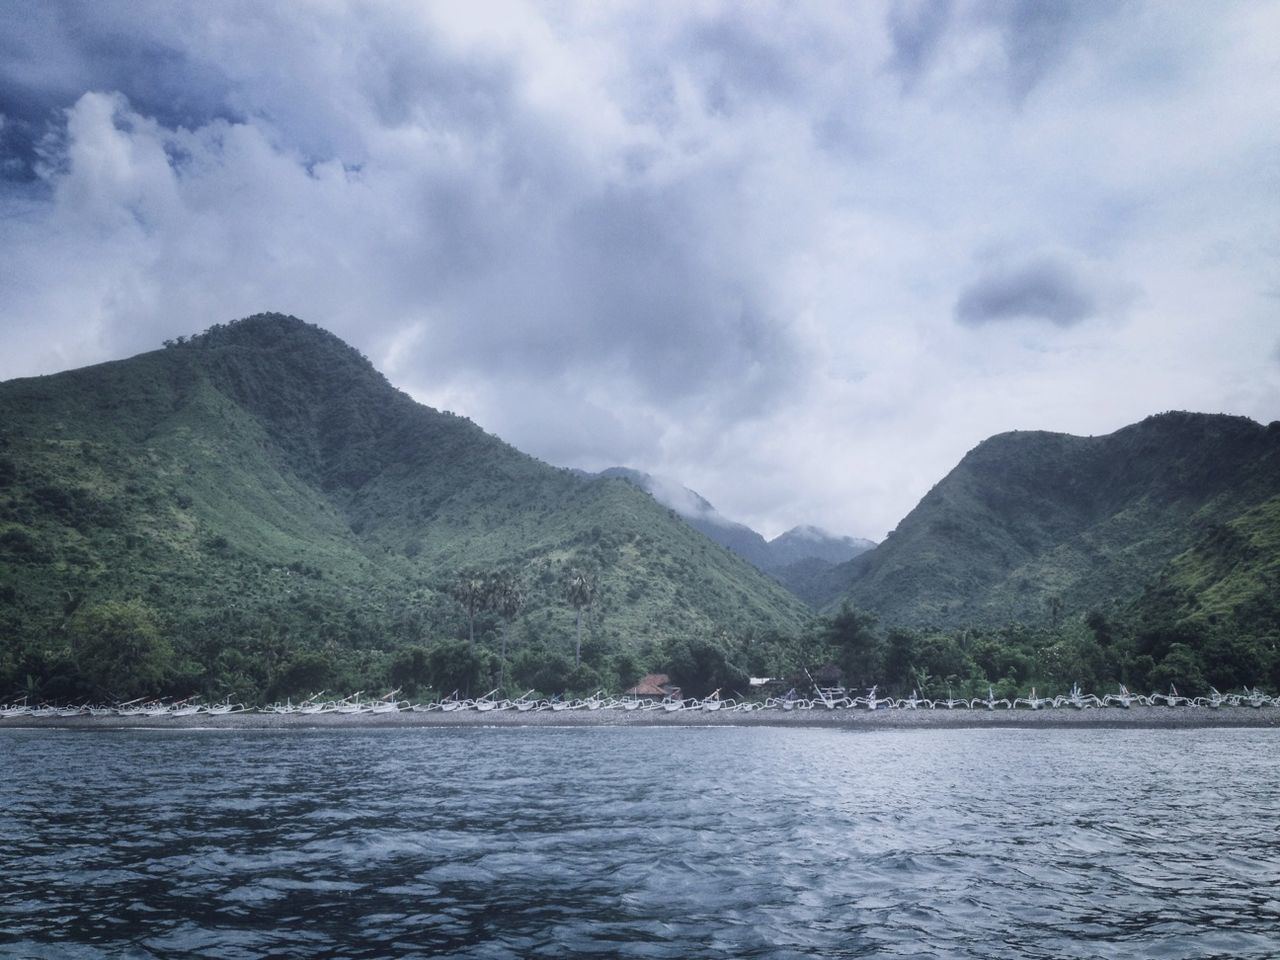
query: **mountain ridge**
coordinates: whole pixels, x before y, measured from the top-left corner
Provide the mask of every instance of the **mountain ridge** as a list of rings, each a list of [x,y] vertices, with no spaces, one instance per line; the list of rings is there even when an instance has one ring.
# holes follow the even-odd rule
[[[0,674],[17,677],[49,667],[36,662],[44,649],[64,649],[66,628],[77,609],[109,601],[142,601],[182,643],[177,656],[221,674],[243,673],[243,687],[268,688],[285,665],[324,647],[353,678],[383,669],[398,646],[463,636],[465,616],[449,595],[449,581],[464,568],[517,568],[526,581],[526,606],[514,623],[514,643],[552,655],[573,632],[574,611],[564,600],[562,581],[574,567],[594,572],[597,587],[587,619],[587,655],[593,670],[608,672],[616,655],[647,656],[681,638],[799,630],[811,616],[801,602],[749,565],[710,543],[632,486],[609,478],[588,483],[524,454],[465,419],[418,404],[392,386],[363,356],[326,331],[288,316],[263,313],[132,358],[0,386],[0,578],[6,593],[0,624],[15,641],[0,651]],[[485,613],[479,636],[496,637],[501,623]]]
[[[1206,525],[1227,520],[1280,490],[1280,424],[1265,426],[1243,417],[1176,412],[1156,415],[1099,438],[1037,431],[1013,431],[988,438],[968,453],[918,504],[879,547],[835,569],[824,583],[823,596],[830,610],[848,601],[893,623],[938,625],[1043,620],[1052,615],[1085,613],[1090,607],[1135,597],[1163,565],[1190,547]]]
[[[631,483],[671,510],[704,535],[742,557],[754,566],[771,576],[807,603],[813,603],[812,583],[821,581],[835,565],[851,559],[875,546],[872,541],[846,536],[838,536],[812,525],[798,525],[769,540],[748,526],[725,517],[703,496],[680,483],[629,467],[612,467],[595,473],[576,471],[583,476],[615,477]]]

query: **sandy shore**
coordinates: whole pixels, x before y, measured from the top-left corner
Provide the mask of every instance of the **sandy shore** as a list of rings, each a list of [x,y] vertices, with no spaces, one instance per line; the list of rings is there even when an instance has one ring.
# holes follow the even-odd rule
[[[242,713],[222,716],[200,715],[184,717],[126,717],[14,718],[0,719],[0,729],[103,730],[121,729],[310,730],[467,727],[504,728],[622,726],[661,727],[726,726],[753,727],[807,727],[865,729],[954,728],[1197,728],[1220,727],[1280,728],[1280,707],[1223,707],[1215,710],[1202,707],[1134,707],[1127,709],[968,710],[924,709],[835,710],[731,712],[586,710],[547,712],[488,711],[404,712],[389,714],[287,714]]]

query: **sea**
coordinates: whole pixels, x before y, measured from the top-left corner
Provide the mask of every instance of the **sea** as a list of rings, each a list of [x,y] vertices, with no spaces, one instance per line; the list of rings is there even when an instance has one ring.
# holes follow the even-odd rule
[[[596,958],[1276,958],[1280,953],[1280,732],[1275,730],[598,728],[500,728],[303,731],[155,730],[72,731],[0,730],[0,956],[48,958]]]

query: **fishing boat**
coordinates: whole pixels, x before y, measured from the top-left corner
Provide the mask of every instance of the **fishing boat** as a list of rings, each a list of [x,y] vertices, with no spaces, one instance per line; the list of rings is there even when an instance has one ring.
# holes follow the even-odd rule
[[[995,711],[997,704],[1004,704],[1005,708],[1010,708],[1010,703],[1007,698],[995,699],[993,688],[989,686],[987,699],[982,699],[974,698],[969,705],[971,709],[980,706],[984,707],[987,711]]]
[[[1104,706],[1116,706],[1122,709],[1130,709],[1134,698],[1125,685],[1121,684],[1117,694],[1110,694],[1105,696],[1102,701]]]
[[[474,706],[477,711],[484,712],[488,712],[493,710],[497,707],[498,703],[494,696],[500,691],[496,688],[474,701]]]
[[[401,708],[401,704],[396,698],[400,691],[398,689],[388,693],[378,700],[369,703],[367,712],[374,714],[379,714],[398,713]]]
[[[531,689],[527,691],[515,700],[511,701],[511,705],[519,712],[529,712],[537,707],[538,701],[530,698],[535,691]]]
[[[363,691],[360,691],[350,697],[338,702],[335,708],[335,712],[345,715],[353,715],[368,712],[369,708],[366,704],[362,704],[360,700]]]
[[[1013,705],[1015,708],[1020,705],[1024,705],[1033,710],[1040,710],[1046,705],[1051,705],[1053,701],[1049,698],[1041,698],[1037,696],[1035,687],[1033,687],[1029,698],[1015,698]]]
[[[438,709],[444,712],[452,712],[463,708],[470,705],[470,701],[463,701],[458,698],[459,691],[455,690],[447,697],[438,702]]]

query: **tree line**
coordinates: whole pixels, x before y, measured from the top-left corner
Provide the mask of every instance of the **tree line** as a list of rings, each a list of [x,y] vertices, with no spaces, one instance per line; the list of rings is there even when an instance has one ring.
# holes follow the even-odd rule
[[[611,643],[583,627],[596,595],[596,579],[589,570],[571,569],[560,584],[562,600],[576,612],[572,637],[524,630],[517,645],[513,629],[524,613],[527,588],[518,570],[458,570],[446,591],[466,617],[466,639],[444,637],[357,646],[297,642],[265,625],[248,625],[237,642],[202,646],[163,622],[143,600],[108,600],[71,609],[59,640],[0,650],[0,699],[123,700],[146,695],[224,697],[260,702],[328,690],[399,688],[416,697],[482,693],[495,687],[515,694],[531,688],[545,695],[626,689],[647,672],[666,673],[692,697],[720,688],[727,695],[749,693],[748,677],[769,677],[803,688],[809,673],[833,666],[845,687],[930,697],[984,695],[989,686],[1010,697],[1037,687],[1041,694],[1063,692],[1076,682],[1089,691],[1105,692],[1122,683],[1139,692],[1163,692],[1171,683],[1188,696],[1255,685],[1280,690],[1280,644],[1274,615],[1260,618],[1251,627],[1091,612],[1070,618],[1054,610],[1046,623],[938,629],[882,625],[869,613],[847,606],[794,634],[758,628],[633,643]],[[477,637],[478,622],[485,618],[499,628]]]

